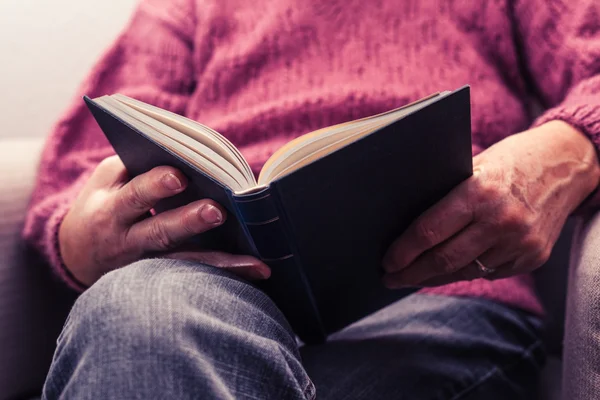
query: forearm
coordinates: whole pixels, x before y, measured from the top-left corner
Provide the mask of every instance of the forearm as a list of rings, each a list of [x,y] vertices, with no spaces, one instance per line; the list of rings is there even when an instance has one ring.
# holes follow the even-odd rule
[[[84,290],[82,286],[71,276],[64,266],[59,250],[58,237],[58,229],[63,219],[80,189],[90,175],[86,171],[77,179],[69,184],[50,188],[42,183],[37,183],[36,194],[30,204],[23,230],[23,238],[35,249],[40,253],[58,277],[70,287],[77,291]],[[52,173],[43,163],[39,171],[38,181],[51,180],[61,181],[61,177],[57,176],[56,171]]]
[[[45,149],[36,186],[27,217],[24,233],[25,239],[41,252],[58,273],[73,287],[78,286],[74,280],[69,280],[64,268],[57,242],[58,228],[80,189],[100,161],[115,153],[81,99],[83,95],[95,97],[113,93],[128,94],[174,112],[183,113],[192,87],[193,77],[189,70],[191,51],[188,45],[189,41],[182,33],[192,31],[186,18],[188,2],[173,0],[168,6],[178,12],[157,13],[150,1],[143,0],[129,23],[122,33],[96,64],[94,68],[81,86],[70,107],[51,134]],[[148,32],[152,32],[152,40],[147,40]]]
[[[596,147],[596,151],[600,151],[600,67],[600,35],[590,34],[600,27],[599,22],[588,17],[600,12],[600,3],[596,0],[583,0],[568,2],[560,2],[560,6],[544,0],[517,0],[512,4],[516,34],[515,38],[523,50],[523,61],[539,100],[547,109],[533,124],[534,128],[551,123],[555,129],[548,129],[548,138],[559,142],[559,136],[567,138],[564,144],[573,155],[580,157],[574,179],[583,181],[582,190],[588,183],[592,186],[595,181],[595,171],[585,171],[587,160],[593,159],[589,150],[585,151],[585,145],[578,147],[577,143],[581,142],[568,127],[561,126],[555,121],[563,121],[580,132]],[[600,192],[596,191],[578,210],[600,207]],[[589,180],[584,177],[589,173]]]
[[[569,198],[567,202],[571,207],[569,213],[574,212],[596,189],[600,181],[600,164],[596,147],[589,137],[579,130],[567,123],[559,120],[554,120],[543,124],[521,134],[530,136],[538,145],[532,149],[540,161],[539,180],[554,181],[557,189],[563,188],[568,189],[560,192]],[[556,190],[551,194],[556,195]]]

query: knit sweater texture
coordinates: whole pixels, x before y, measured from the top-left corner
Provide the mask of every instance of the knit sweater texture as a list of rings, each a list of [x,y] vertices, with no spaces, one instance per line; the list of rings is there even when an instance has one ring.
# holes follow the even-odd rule
[[[82,290],[62,266],[56,231],[75,197],[99,161],[114,152],[80,98],[84,94],[93,97],[118,92],[186,116],[211,127],[227,136],[242,152],[256,174],[274,151],[290,140],[311,130],[393,109],[432,93],[471,84],[473,155],[512,134],[557,118],[579,128],[598,146],[600,142],[600,3],[596,0],[501,0],[479,1],[433,0],[303,0],[143,0],[124,30],[96,64],[65,113],[53,129],[46,144],[23,235],[44,256],[56,273],[75,289]],[[480,297],[538,314],[543,312],[534,290],[530,274],[492,281],[482,279],[423,290],[431,294]],[[530,106],[533,98],[546,110],[535,119]],[[598,203],[592,195],[591,204]]]

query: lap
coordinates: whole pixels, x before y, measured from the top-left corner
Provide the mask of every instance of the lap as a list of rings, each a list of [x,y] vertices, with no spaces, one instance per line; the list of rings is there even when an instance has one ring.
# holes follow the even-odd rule
[[[76,301],[59,339],[56,353],[44,390],[44,398],[68,398],[87,399],[102,398],[187,399],[208,398],[229,399],[262,398],[261,393],[268,398],[297,399],[309,398],[314,389],[300,362],[295,337],[284,317],[265,294],[227,271],[204,265],[178,260],[153,259],[140,261],[105,275]]]
[[[490,394],[497,393],[500,397],[529,398],[530,387],[535,386],[541,351],[534,319],[504,306],[482,300],[423,295],[413,295],[335,334],[324,345],[297,348],[294,336],[283,316],[269,298],[253,286],[227,272],[212,267],[174,260],[146,260],[108,274],[78,299],[59,341],[58,356],[63,355],[74,370],[59,374],[75,373],[75,367],[69,355],[83,351],[101,337],[104,352],[96,357],[106,363],[107,357],[136,357],[138,375],[148,380],[178,372],[185,377],[172,376],[173,386],[180,389],[188,385],[201,388],[200,379],[215,397],[256,398],[311,398],[316,384],[319,399],[351,398],[494,399]],[[178,398],[196,398],[187,396],[178,391]],[[151,362],[159,357],[164,359],[156,365]]]
[[[414,294],[337,333],[324,345],[303,347],[301,352],[306,370],[313,380],[321,399],[351,398],[356,399],[390,398],[399,399],[531,399],[535,390],[539,370],[545,357],[539,335],[539,320],[496,303],[477,299]]]

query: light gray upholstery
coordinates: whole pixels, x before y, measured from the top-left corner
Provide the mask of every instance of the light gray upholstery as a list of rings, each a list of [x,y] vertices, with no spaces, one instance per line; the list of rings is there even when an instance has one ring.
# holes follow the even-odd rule
[[[546,311],[545,325],[546,329],[545,343],[548,351],[548,361],[540,380],[538,400],[561,400],[561,383],[562,365],[561,356],[564,331],[565,303],[567,295],[567,283],[570,250],[575,221],[569,218],[554,248],[551,256],[547,263],[534,274],[539,295]]]
[[[600,212],[582,219],[575,232],[574,249],[571,264],[569,282],[567,308],[564,350],[564,371],[563,384],[564,390],[563,399],[574,400],[600,399],[600,238]]]
[[[52,355],[57,337],[74,296],[59,283],[54,280],[47,267],[34,257],[31,251],[25,248],[20,235],[26,208],[34,180],[39,155],[42,145],[42,139],[16,140],[0,139],[0,400],[9,399],[38,393],[44,380]]]

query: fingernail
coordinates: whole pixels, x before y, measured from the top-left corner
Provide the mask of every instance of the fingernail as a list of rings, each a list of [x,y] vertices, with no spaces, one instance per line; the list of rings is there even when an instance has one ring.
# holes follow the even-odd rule
[[[394,269],[395,266],[393,262],[392,261],[391,257],[386,256],[382,261],[382,268],[387,272],[392,272],[395,268]]]
[[[389,249],[385,254],[382,260],[382,266],[384,270],[388,272],[392,272],[399,271],[406,267],[404,260],[402,260],[401,253],[394,249]]]
[[[398,277],[392,274],[387,274],[383,276],[382,281],[384,286],[389,289],[403,289],[405,288],[414,287],[414,285],[410,285],[400,282],[399,281]]]
[[[384,259],[382,263],[382,266],[385,271],[390,273],[395,272],[399,272],[405,268],[406,266],[401,263],[398,263],[397,261],[390,259]]]
[[[390,253],[391,252],[387,252],[384,256],[381,263],[382,263],[382,266],[385,271],[389,271],[393,269],[393,258]]]
[[[267,279],[269,278],[271,274],[270,269],[261,269],[263,268],[255,270],[252,272],[255,274],[257,279]]]
[[[183,186],[182,185],[181,181],[175,175],[171,173],[165,175],[162,180],[163,185],[168,189],[174,191],[179,189]]]
[[[214,206],[209,204],[204,204],[200,210],[200,216],[206,223],[211,224],[219,224],[223,221],[223,217],[222,213],[218,208]]]
[[[383,276],[382,282],[385,287],[389,289],[393,289],[396,287],[395,282],[391,279],[389,274],[387,274]]]

